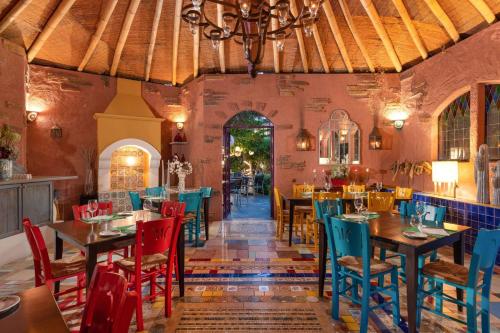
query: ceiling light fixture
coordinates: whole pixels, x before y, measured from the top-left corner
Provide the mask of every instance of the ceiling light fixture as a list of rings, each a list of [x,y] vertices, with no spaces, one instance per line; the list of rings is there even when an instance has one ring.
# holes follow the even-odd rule
[[[257,74],[256,67],[263,60],[266,40],[276,41],[276,46],[281,53],[284,49],[285,40],[293,33],[293,29],[302,28],[307,37],[312,36],[314,24],[319,20],[318,12],[324,0],[310,0],[309,5],[303,7],[298,15],[293,15],[290,6],[289,0],[279,0],[273,7],[266,1],[254,2],[250,0],[239,0],[235,3],[219,0],[192,0],[190,4],[183,7],[182,12],[183,20],[188,23],[193,34],[197,32],[198,28],[202,28],[204,36],[210,40],[214,49],[218,51],[221,41],[232,39],[237,43],[242,45],[245,58],[248,62],[248,73],[255,78]],[[227,11],[222,14],[222,27],[215,23],[205,11],[205,6],[209,7],[208,4],[216,5],[221,3]],[[269,25],[272,19],[278,20],[279,27],[273,30]]]

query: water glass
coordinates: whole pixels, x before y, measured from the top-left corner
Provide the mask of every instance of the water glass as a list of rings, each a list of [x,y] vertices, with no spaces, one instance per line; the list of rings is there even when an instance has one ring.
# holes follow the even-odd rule
[[[382,192],[381,191],[383,187],[383,186],[382,182],[377,182],[376,184],[376,188],[378,192]]]
[[[98,211],[98,201],[95,199],[93,199],[88,201],[87,209],[90,213],[92,218],[93,216],[94,218],[94,214]]]
[[[415,206],[416,212],[418,216],[419,222],[422,223],[422,216],[424,215],[425,211],[425,206],[424,202],[420,201],[417,201]]]
[[[354,203],[355,209],[356,209],[358,214],[360,214],[360,212],[363,207],[363,197],[360,195],[359,194],[355,194]]]

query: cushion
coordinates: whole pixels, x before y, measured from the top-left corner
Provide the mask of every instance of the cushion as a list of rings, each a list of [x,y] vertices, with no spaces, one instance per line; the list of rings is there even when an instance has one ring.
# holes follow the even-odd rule
[[[86,266],[86,262],[85,257],[79,254],[73,256],[55,260],[51,261],[50,264],[53,277],[57,278],[82,272],[85,272]]]
[[[447,262],[442,260],[438,260],[427,264],[423,266],[423,273],[426,275],[438,278],[464,286],[468,285],[467,284],[468,280],[469,269],[461,265],[456,264]],[[484,274],[483,272],[479,271],[478,280],[478,284],[481,282]]]
[[[338,259],[338,263],[342,266],[361,275],[363,274],[363,269],[362,258],[353,256],[344,256],[339,258]],[[392,264],[376,259],[370,259],[370,273],[371,275],[391,270],[394,266]]]
[[[142,270],[147,270],[155,267],[161,265],[166,264],[167,260],[168,259],[166,255],[159,253],[154,254],[142,256],[141,266],[142,264]],[[128,257],[115,262],[116,265],[125,270],[131,271],[135,271],[135,257]]]

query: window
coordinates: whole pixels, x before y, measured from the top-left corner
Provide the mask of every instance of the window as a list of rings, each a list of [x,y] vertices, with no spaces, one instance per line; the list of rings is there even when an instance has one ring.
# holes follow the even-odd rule
[[[485,119],[486,122],[485,127],[485,131],[486,139],[485,141],[489,148],[489,156],[491,160],[496,160],[500,159],[500,85],[485,85],[485,94],[486,100],[485,107],[486,112]]]
[[[470,155],[470,92],[467,93],[459,97],[455,100],[439,115],[438,121],[439,133],[438,131],[439,143],[438,150],[439,160],[468,160]]]

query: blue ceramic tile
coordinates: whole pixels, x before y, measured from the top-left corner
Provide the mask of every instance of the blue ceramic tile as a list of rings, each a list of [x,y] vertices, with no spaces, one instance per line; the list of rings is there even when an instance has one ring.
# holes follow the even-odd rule
[[[485,207],[486,209],[486,215],[489,216],[493,217],[494,215],[494,208],[492,207]]]
[[[471,212],[476,213],[478,212],[478,206],[476,205],[471,205]]]
[[[478,213],[481,214],[485,214],[485,208],[487,207],[481,206],[478,205]]]

